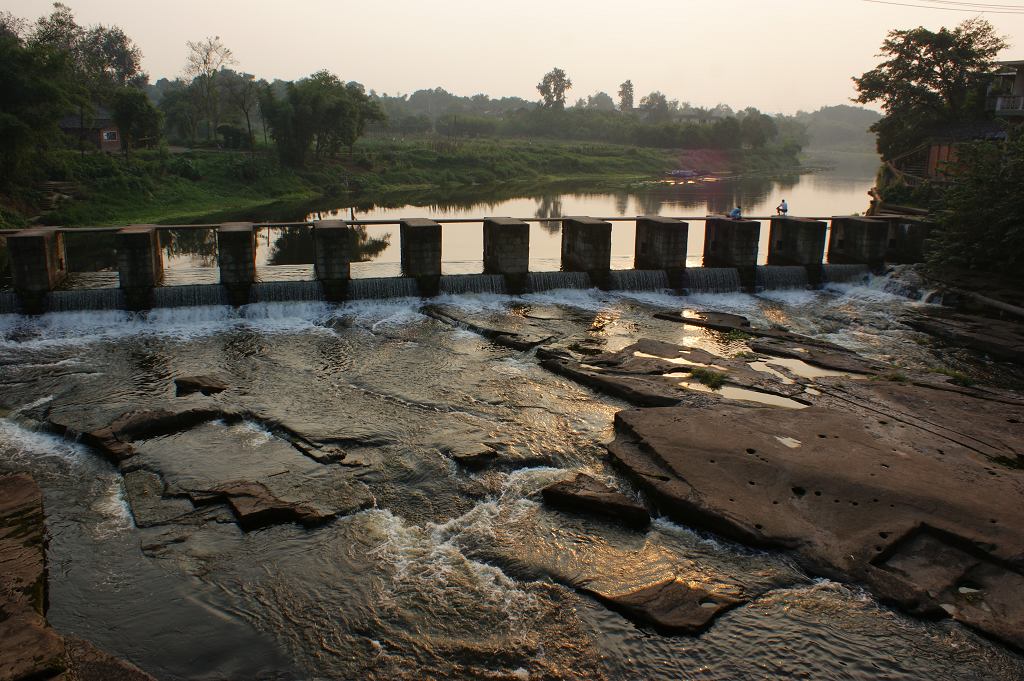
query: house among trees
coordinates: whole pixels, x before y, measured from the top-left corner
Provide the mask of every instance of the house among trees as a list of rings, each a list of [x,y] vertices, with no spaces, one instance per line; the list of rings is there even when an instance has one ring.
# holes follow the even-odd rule
[[[103,107],[97,107],[91,112],[70,114],[62,118],[58,124],[62,131],[81,148],[85,149],[89,145],[103,152],[118,153],[122,151],[122,142],[121,133],[118,127],[114,122],[111,112]]]
[[[1006,61],[996,63],[999,70],[989,88],[987,106],[988,110],[993,111],[997,117],[1003,118],[1016,123],[1024,122],[1024,60]]]
[[[915,180],[939,180],[948,179],[952,174],[952,169],[958,158],[958,147],[965,143],[980,141],[1003,141],[1007,139],[1007,134],[1003,125],[997,121],[976,121],[978,122],[956,123],[934,126],[925,142],[914,149],[892,159],[888,164],[913,184]]]

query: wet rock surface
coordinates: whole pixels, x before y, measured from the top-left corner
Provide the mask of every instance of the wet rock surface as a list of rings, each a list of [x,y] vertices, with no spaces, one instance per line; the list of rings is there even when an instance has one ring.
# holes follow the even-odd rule
[[[719,380],[723,384],[755,392],[748,397],[756,398],[758,393],[790,399],[804,393],[804,387],[794,382],[783,384],[773,375],[753,370],[746,360],[719,356],[698,348],[690,348],[651,339],[642,339],[620,351],[578,359],[569,353],[557,350],[538,350],[541,365],[549,370],[639,406],[670,406],[680,404],[707,404],[719,402],[721,397],[711,389],[703,390],[704,382]]]
[[[583,589],[611,608],[622,613],[634,621],[650,626],[660,632],[670,634],[697,634],[708,628],[717,616],[747,601],[727,594],[710,592],[702,588],[684,583],[676,579],[668,579],[659,583],[633,590],[614,592]]]
[[[0,679],[49,678],[62,672],[66,666],[62,639],[47,624],[45,618],[46,588],[45,555],[45,530],[41,491],[29,475],[0,476]]]
[[[559,482],[544,488],[541,493],[545,503],[557,508],[570,511],[596,514],[634,528],[641,529],[649,525],[650,517],[643,505],[606,485],[593,477],[583,474],[579,474],[572,479]]]
[[[152,677],[126,662],[104,653],[85,641],[60,636],[46,621],[45,612],[47,605],[46,534],[41,491],[31,476],[23,474],[0,476],[0,679],[16,681],[24,679],[38,680],[59,679],[66,681],[152,681]]]
[[[904,322],[913,329],[933,336],[945,342],[962,347],[966,347],[990,356],[995,359],[1019,364],[1024,363],[1024,326],[1018,322],[958,313],[944,308],[935,308],[921,314],[908,316]]]
[[[970,443],[994,437],[980,424],[965,422],[956,435],[920,426],[910,415],[871,410],[869,414],[844,413],[820,407],[800,411],[762,408],[704,410],[685,407],[621,411],[616,418],[617,439],[608,447],[611,455],[665,513],[692,526],[703,527],[752,545],[789,548],[816,574],[864,583],[881,597],[923,616],[949,616],[1021,648],[1024,642],[1024,582],[1022,575],[1024,478],[1017,469],[1000,465]],[[949,413],[950,407],[938,405],[950,394],[911,386],[896,386],[888,397],[907,405],[915,398]],[[990,443],[985,447],[989,455],[1024,441],[1019,437]],[[993,420],[1013,419],[1020,416],[1020,408],[1006,405]],[[955,406],[973,411],[997,407],[961,404]],[[1014,428],[1002,428],[1009,437]],[[956,395],[955,401],[972,399]]]
[[[197,392],[207,396],[219,393],[228,389],[228,385],[222,380],[214,376],[202,375],[179,377],[174,380],[177,395],[180,396],[191,394]]]
[[[424,314],[449,325],[470,330],[501,345],[518,350],[529,350],[551,339],[551,334],[545,332],[544,328],[530,324],[525,324],[517,328],[506,325],[502,326],[492,323],[488,323],[451,306],[435,305],[429,305],[423,308]]]

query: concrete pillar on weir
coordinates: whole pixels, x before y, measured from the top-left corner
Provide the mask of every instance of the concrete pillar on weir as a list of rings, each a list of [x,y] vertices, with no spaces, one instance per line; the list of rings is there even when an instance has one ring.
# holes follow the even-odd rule
[[[237,306],[247,304],[249,300],[249,291],[256,278],[256,233],[252,223],[245,222],[223,223],[217,230],[218,252],[218,260],[221,284],[226,287],[232,304]]]
[[[124,291],[127,308],[135,310],[150,308],[152,301],[152,289],[163,282],[163,261],[160,242],[159,231],[152,225],[133,225],[118,231],[115,235],[120,288]]]
[[[770,231],[767,264],[773,266],[801,266],[807,269],[808,284],[815,287],[821,283],[822,273],[821,269],[825,251],[827,228],[826,222],[812,219],[787,216],[777,216],[770,219]]]
[[[22,230],[7,237],[7,244],[14,288],[19,298],[22,311],[31,314],[46,312],[47,294],[59,285],[67,276],[67,267],[63,236],[58,230],[46,228]]]
[[[911,217],[885,218],[889,225],[888,242],[885,257],[886,262],[901,264],[919,263],[925,261],[926,251],[926,243],[933,225],[923,219]]]
[[[441,225],[431,219],[401,219],[400,224],[401,252],[401,264],[402,276],[417,278],[421,296],[432,296],[437,294],[440,286],[442,251]]]
[[[611,252],[611,222],[584,216],[562,217],[561,268],[565,272],[588,272],[594,284],[606,289],[609,285]]]
[[[734,219],[723,217],[713,217],[706,220],[703,262],[704,267],[736,268],[739,272],[740,280],[744,288],[750,290],[755,286],[756,270],[761,224],[755,220]]]
[[[688,224],[680,219],[656,216],[638,216],[636,222],[634,268],[638,270],[664,270],[668,273],[670,284],[675,288],[683,288],[683,271],[686,265],[688,238]]]
[[[500,274],[505,276],[507,290],[514,293],[524,292],[528,288],[530,225],[522,220],[505,217],[486,217],[483,222],[483,261],[485,274]]]
[[[864,264],[873,270],[878,270],[884,264],[889,234],[889,226],[885,221],[857,216],[838,216],[832,218],[829,235],[827,260],[831,264]]]
[[[315,276],[322,284],[326,298],[331,301],[346,300],[348,293],[348,286],[351,276],[350,264],[355,254],[357,237],[354,229],[343,220],[324,220],[315,223],[312,230],[314,245],[314,264]]]

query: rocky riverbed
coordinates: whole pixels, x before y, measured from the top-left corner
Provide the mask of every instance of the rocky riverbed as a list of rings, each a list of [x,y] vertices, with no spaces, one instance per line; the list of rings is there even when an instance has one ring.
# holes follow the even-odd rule
[[[426,678],[549,679],[804,676],[816,678],[1019,678],[1024,672],[1024,515],[1023,403],[1012,366],[929,339],[909,322],[933,310],[875,290],[850,287],[826,292],[694,298],[573,292],[521,297],[473,297],[344,306],[302,305],[154,312],[147,317],[98,313],[0,319],[0,469],[11,488],[2,555],[25,565],[23,579],[4,589],[5,613],[29,620],[53,653],[24,660],[24,646],[0,647],[8,678],[90,678],[87,659],[155,678]]]

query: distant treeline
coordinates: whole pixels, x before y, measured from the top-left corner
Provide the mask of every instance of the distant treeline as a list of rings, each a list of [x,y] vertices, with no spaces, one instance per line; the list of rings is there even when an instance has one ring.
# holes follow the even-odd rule
[[[127,156],[134,148],[173,145],[254,150],[260,146],[273,148],[283,164],[301,168],[311,160],[350,154],[357,139],[368,132],[383,136],[430,135],[448,138],[519,137],[614,143],[665,149],[777,150],[789,157],[812,141],[811,133],[855,143],[871,120],[851,106],[794,116],[767,115],[752,107],[736,112],[724,104],[711,108],[694,107],[654,91],[635,102],[632,81],[620,84],[616,99],[601,91],[566,106],[572,82],[558,67],[544,75],[537,87],[540,98],[536,103],[518,97],[458,96],[439,88],[397,96],[379,94],[324,70],[293,82],[264,80],[238,70],[231,50],[216,36],[185,44],[183,75],[173,80],[163,78],[151,84],[141,68],[142,53],[136,44],[117,26],[80,26],[69,8],[57,2],[51,14],[31,22],[0,11],[0,137],[0,182],[24,181],[46,163],[29,162],[53,148],[90,149],[103,126],[117,125],[120,147]]]

